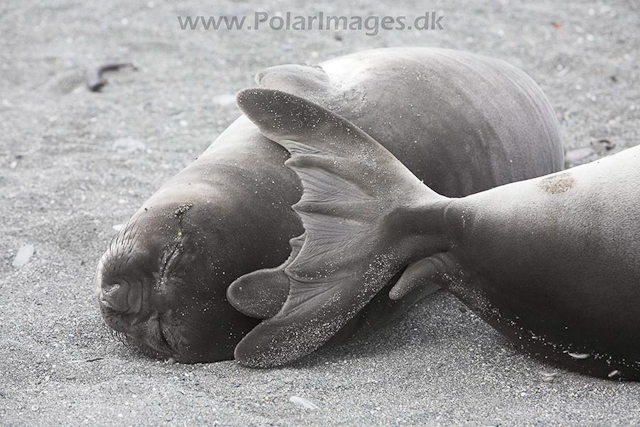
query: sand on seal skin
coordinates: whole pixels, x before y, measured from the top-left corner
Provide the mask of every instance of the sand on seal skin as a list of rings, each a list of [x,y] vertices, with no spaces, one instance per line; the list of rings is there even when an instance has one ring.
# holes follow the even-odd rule
[[[0,211],[3,227],[0,242],[0,425],[289,425],[630,425],[640,418],[640,384],[607,381],[571,374],[522,355],[452,297],[441,292],[376,334],[360,335],[345,345],[322,350],[290,367],[266,371],[244,369],[231,362],[202,365],[167,364],[143,357],[114,340],[102,323],[94,298],[92,280],[97,261],[118,227],[166,180],[194,159],[240,113],[230,100],[236,91],[253,85],[253,75],[263,67],[284,63],[310,63],[368,48],[392,46],[434,46],[467,50],[507,60],[532,75],[548,95],[560,120],[568,148],[586,147],[604,138],[616,145],[611,153],[640,143],[640,6],[632,1],[617,0],[609,2],[439,1],[418,6],[356,0],[347,4],[311,4],[303,11],[295,2],[189,1],[173,4],[162,1],[124,2],[34,1],[28,0],[0,5]],[[180,31],[177,15],[251,15],[256,11],[367,16],[371,14],[418,16],[428,10],[443,13],[443,31],[382,31],[375,37],[356,31]],[[131,60],[136,66],[102,74],[108,82],[98,94],[84,87],[85,67],[108,60]],[[25,245],[33,245],[33,254],[22,267],[12,265],[17,254]],[[589,161],[609,152],[597,150],[580,161]]]

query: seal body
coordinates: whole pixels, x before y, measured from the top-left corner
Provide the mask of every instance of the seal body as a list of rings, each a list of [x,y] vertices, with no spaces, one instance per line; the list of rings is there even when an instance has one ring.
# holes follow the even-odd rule
[[[224,293],[231,282],[258,269],[279,266],[289,255],[288,240],[304,232],[297,215],[289,208],[301,195],[300,181],[283,163],[289,157],[285,149],[265,138],[254,124],[242,115],[195,162],[166,183],[140,208],[101,259],[96,277],[97,298],[107,325],[155,352],[185,362],[205,362],[231,358],[235,344],[259,321],[239,313],[228,303]],[[459,197],[510,182],[526,179],[561,170],[564,156],[554,112],[539,87],[525,73],[501,61],[467,53],[440,49],[405,48],[367,51],[327,61],[317,66],[284,65],[267,69],[257,75],[258,85],[297,95],[309,103],[324,106],[331,114],[326,121],[344,120],[367,133],[384,145],[423,181],[445,195]],[[410,304],[395,305],[385,295],[377,302],[388,308],[390,317]],[[339,132],[325,137],[342,137]]]
[[[400,275],[388,295],[396,300],[412,292],[424,276],[444,287],[526,352],[584,373],[608,378],[640,379],[640,215],[640,145],[587,165],[533,179],[513,183],[461,198],[446,198],[426,186],[383,146],[348,122],[326,120],[332,114],[320,106],[308,106],[306,101],[280,91],[246,90],[239,95],[240,108],[259,126],[264,135],[284,146],[293,157],[285,163],[301,177],[304,188],[303,196],[293,207],[300,216],[307,232],[304,243],[293,251],[293,258],[284,271],[291,287],[283,309],[250,332],[236,347],[236,358],[248,366],[264,367],[288,363],[315,350],[348,323],[394,277]],[[335,131],[343,134],[341,139],[325,137]],[[295,131],[307,127],[315,129],[310,132]]]
[[[578,371],[602,377],[640,379],[640,277],[640,191],[637,185],[640,180],[640,146],[596,162],[544,177],[498,188],[452,202],[445,216],[452,243],[451,258],[458,266],[449,272],[455,279],[446,286],[498,330],[528,352]]]

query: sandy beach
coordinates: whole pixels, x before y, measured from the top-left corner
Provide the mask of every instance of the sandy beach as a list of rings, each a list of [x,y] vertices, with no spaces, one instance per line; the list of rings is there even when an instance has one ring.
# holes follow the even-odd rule
[[[562,2],[513,0],[408,2],[352,1],[345,4],[313,3],[303,10],[295,1],[188,1],[172,4],[163,0],[96,2],[27,0],[0,4],[0,212],[3,220],[0,247],[0,426],[69,425],[111,426],[174,425],[276,426],[375,425],[630,425],[640,423],[640,384],[606,381],[570,373],[527,357],[447,293],[440,292],[415,307],[406,315],[375,333],[359,334],[347,344],[326,348],[289,367],[270,370],[248,370],[231,361],[198,365],[170,364],[141,356],[113,338],[102,322],[93,291],[94,268],[120,224],[124,223],[160,185],[195,159],[240,114],[233,97],[238,90],[253,86],[253,75],[264,67],[286,63],[312,63],[364,49],[393,46],[432,46],[465,50],[503,59],[527,71],[542,87],[558,114],[566,147],[585,151],[574,163],[586,162],[640,144],[640,4],[632,0]],[[257,10],[278,16],[290,11],[301,15],[398,16],[416,17],[433,10],[441,17],[442,30],[380,30],[377,35],[367,35],[365,30],[181,30],[178,16],[253,16]],[[137,66],[104,74],[109,83],[98,93],[87,90],[84,80],[86,66],[106,60],[130,60]],[[17,253],[33,244],[33,253],[24,265],[14,266]]]

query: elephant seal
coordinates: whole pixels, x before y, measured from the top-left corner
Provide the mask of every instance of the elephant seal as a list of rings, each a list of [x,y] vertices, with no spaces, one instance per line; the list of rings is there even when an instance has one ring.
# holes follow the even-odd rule
[[[228,302],[225,294],[231,282],[257,270],[281,265],[289,252],[288,240],[304,232],[299,219],[290,207],[301,196],[300,181],[284,164],[288,156],[286,150],[265,138],[251,121],[242,115],[192,164],[171,179],[146,201],[115,239],[99,263],[95,281],[98,302],[106,324],[130,340],[162,356],[185,362],[208,362],[232,358],[235,345],[264,317],[279,309],[289,291],[288,282],[276,274],[274,283],[248,280],[255,285],[234,289],[241,303],[262,289],[265,301],[244,311],[254,317],[236,311]],[[556,117],[543,92],[527,74],[502,61],[457,51],[421,48],[368,50],[327,61],[315,66],[287,65],[266,69],[257,75],[258,86],[291,93],[323,107],[379,140],[427,184],[449,196],[462,196],[511,182],[561,170],[564,158]],[[384,293],[342,331],[343,339],[368,320],[386,321],[435,288],[423,282],[424,286],[396,303]]]
[[[354,316],[394,275],[402,274],[390,293],[391,299],[403,298],[424,276],[444,287],[509,339],[528,352],[580,372],[602,377],[640,380],[640,188],[640,146],[586,165],[525,181],[513,183],[461,198],[446,198],[429,188],[371,136],[325,109],[293,95],[271,90],[243,90],[237,97],[242,111],[259,126],[264,135],[286,148],[293,156],[285,163],[299,175],[305,188],[302,198],[293,208],[299,213],[306,231],[306,239],[284,271],[290,282],[290,292],[282,311],[247,334],[235,350],[236,358],[244,365],[259,367],[281,365],[302,357],[320,346]]]

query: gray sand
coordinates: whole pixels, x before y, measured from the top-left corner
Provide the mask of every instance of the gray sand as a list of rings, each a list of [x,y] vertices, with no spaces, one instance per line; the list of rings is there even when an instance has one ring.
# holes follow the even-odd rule
[[[229,99],[239,89],[253,85],[253,74],[262,67],[283,63],[316,61],[366,48],[390,46],[437,46],[467,50],[502,58],[526,70],[541,84],[559,115],[567,147],[586,147],[604,137],[616,144],[614,152],[640,142],[639,4],[634,0],[604,2],[506,1],[440,1],[427,4],[353,0],[342,7],[312,3],[304,13],[418,15],[429,9],[442,11],[444,31],[384,31],[372,38],[356,31],[180,31],[176,15],[250,14],[255,10],[303,12],[291,1],[259,2],[182,2],[174,7],[166,2],[92,2],[27,0],[0,3],[0,209],[3,225],[0,246],[0,425],[411,425],[437,424],[514,425],[551,424],[624,425],[640,423],[640,385],[588,378],[559,370],[524,356],[449,295],[441,293],[411,310],[406,316],[374,334],[358,336],[346,345],[325,349],[289,368],[264,371],[243,369],[232,361],[205,365],[167,364],[140,356],[113,339],[102,324],[93,295],[92,276],[98,259],[114,233],[113,226],[124,222],[153,191],[192,160],[240,113]],[[105,59],[132,59],[140,69],[111,72],[102,93],[91,93],[83,86],[84,66]],[[12,265],[20,247],[33,244],[36,253],[20,268]],[[289,400],[295,395],[319,406],[312,410]]]

